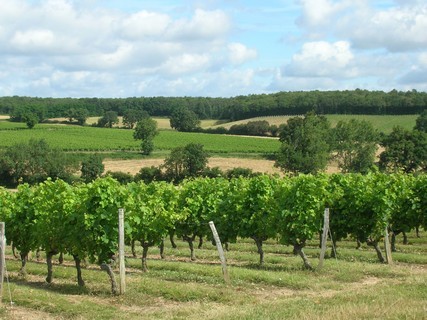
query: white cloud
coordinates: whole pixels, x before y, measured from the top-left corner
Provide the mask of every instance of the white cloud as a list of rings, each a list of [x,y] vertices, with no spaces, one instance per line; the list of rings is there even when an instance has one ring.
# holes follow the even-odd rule
[[[410,7],[396,7],[381,11],[373,12],[368,11],[359,16],[359,24],[352,23],[347,25],[342,31],[346,32],[353,42],[356,47],[367,48],[385,48],[391,51],[410,51],[416,49],[427,48],[427,4]]]
[[[353,1],[345,0],[341,1],[325,0],[301,0],[302,14],[298,21],[302,27],[306,29],[312,38],[336,37],[350,41],[355,48],[385,48],[393,52],[404,51],[410,51],[416,49],[427,48],[427,3],[423,1],[397,1],[401,4],[397,6],[379,7],[373,7],[374,1]]]
[[[318,41],[304,44],[300,53],[294,55],[291,62],[286,66],[284,68],[284,73],[291,76],[298,77],[349,77],[354,76],[356,72],[350,65],[354,57],[350,49],[350,44],[345,41],[339,41],[334,43],[330,43],[325,41]]]
[[[300,0],[301,5],[303,10],[303,13],[298,22],[306,26],[317,27],[322,26],[330,23],[330,20],[338,13],[349,6],[349,1],[318,0]]]
[[[227,15],[222,10],[207,11],[199,9],[196,9],[194,15],[191,19],[180,19],[173,22],[167,32],[168,39],[178,41],[205,41],[214,40],[220,37],[226,36],[230,30],[231,26],[231,22]]]
[[[145,11],[141,11],[134,14],[132,14],[128,17],[122,20],[121,25],[121,30],[120,30],[124,37],[128,38],[131,40],[143,40],[147,37],[162,37],[166,31],[171,22],[171,19],[168,15]]]
[[[15,79],[25,79],[31,73],[31,79],[27,85],[26,93],[32,89],[55,96],[55,90],[64,90],[67,97],[79,91],[86,92],[88,88],[94,88],[96,80],[102,85],[110,87],[123,88],[115,91],[134,95],[141,83],[138,77],[154,77],[178,87],[179,81],[194,73],[193,81],[199,81],[203,83],[201,74],[213,70],[221,70],[233,65],[240,65],[256,56],[256,51],[238,43],[227,41],[232,28],[231,18],[223,10],[204,10],[196,8],[184,17],[156,11],[142,10],[129,13],[97,7],[92,5],[86,6],[81,2],[69,0],[49,0],[33,3],[21,0],[5,0],[0,13],[0,58],[5,63],[0,69],[2,73],[15,73]],[[15,88],[25,85],[22,80],[17,80],[20,84]],[[96,91],[89,95],[98,95],[100,90]],[[62,79],[68,84],[59,84]],[[114,94],[112,89],[107,95]],[[40,68],[46,65],[50,68]],[[196,88],[194,82],[191,87]]]
[[[184,54],[180,56],[176,56],[169,58],[161,68],[164,73],[177,74],[182,74],[194,72],[199,72],[205,70],[209,66],[211,58],[206,54],[198,55],[200,54]]]
[[[237,65],[256,58],[257,56],[257,52],[256,50],[247,48],[246,46],[240,43],[232,43],[228,45],[229,54],[229,58],[232,63]]]
[[[37,30],[19,31],[15,33],[10,41],[11,45],[18,49],[18,50],[26,52],[30,51],[49,50],[55,42],[55,36],[51,30],[41,29],[35,29]]]
[[[1,0],[0,17],[0,94],[66,96],[192,95],[228,96],[294,88],[298,90],[367,87],[376,89],[413,86],[418,90],[426,87],[424,74],[427,70],[427,4],[425,0],[299,0],[290,6],[287,1],[263,3],[252,1],[194,1],[178,5],[172,1],[153,2],[133,0]],[[280,41],[281,38],[292,39],[292,43]],[[276,76],[273,70],[280,70]]]

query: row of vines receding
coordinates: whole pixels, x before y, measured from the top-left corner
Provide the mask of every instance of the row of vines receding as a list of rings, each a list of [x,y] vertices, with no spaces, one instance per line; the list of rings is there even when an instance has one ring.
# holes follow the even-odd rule
[[[0,220],[5,222],[7,243],[19,251],[22,264],[21,272],[25,273],[28,252],[43,249],[46,253],[48,272],[46,282],[52,282],[52,256],[59,253],[71,255],[76,262],[78,285],[84,285],[80,266],[83,259],[95,262],[110,274],[113,292],[117,291],[111,265],[118,249],[118,223],[117,212],[119,208],[125,208],[125,237],[129,245],[139,241],[143,249],[142,268],[148,271],[147,260],[148,247],[162,245],[164,238],[175,235],[188,242],[191,252],[191,259],[195,259],[194,241],[198,238],[212,238],[207,222],[214,221],[222,242],[227,244],[239,238],[252,238],[257,246],[261,265],[264,261],[263,244],[267,239],[278,239],[282,244],[293,246],[295,254],[300,255],[306,268],[311,269],[311,264],[303,250],[307,242],[317,238],[322,229],[324,208],[330,208],[330,229],[333,242],[349,237],[373,246],[377,249],[378,259],[383,260],[378,244],[381,240],[387,227],[395,234],[421,228],[427,229],[427,175],[418,175],[372,173],[367,175],[354,174],[318,175],[302,175],[290,178],[281,178],[264,175],[251,178],[217,179],[203,178],[185,181],[178,186],[164,182],[121,184],[111,178],[103,178],[87,184],[70,185],[60,180],[48,180],[36,186],[22,185],[13,193],[0,188]]]

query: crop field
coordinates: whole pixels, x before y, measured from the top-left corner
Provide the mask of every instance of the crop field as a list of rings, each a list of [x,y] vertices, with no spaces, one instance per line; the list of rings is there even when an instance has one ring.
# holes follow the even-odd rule
[[[226,254],[231,284],[224,284],[217,252],[210,242],[205,242],[201,249],[196,250],[197,260],[192,262],[189,257],[188,244],[177,240],[178,248],[174,250],[167,241],[164,260],[160,259],[157,247],[150,248],[148,262],[149,272],[143,273],[141,269],[141,258],[134,258],[127,247],[127,264],[126,293],[121,296],[112,296],[107,274],[94,265],[87,265],[83,271],[86,287],[77,287],[75,271],[71,258],[66,256],[63,265],[54,264],[54,282],[48,285],[44,280],[46,273],[46,264],[33,258],[27,265],[28,276],[24,278],[18,274],[20,263],[8,250],[6,264],[10,280],[4,284],[3,304],[0,310],[0,318],[15,319],[425,319],[427,312],[427,232],[421,230],[421,239],[413,233],[409,234],[409,245],[402,245],[402,238],[398,236],[397,251],[393,255],[394,265],[379,264],[374,250],[365,246],[356,251],[356,242],[350,239],[338,243],[338,258],[325,260],[324,268],[319,271],[303,271],[301,259],[292,254],[292,248],[278,244],[273,240],[268,240],[264,246],[266,264],[259,266],[255,243],[247,238],[230,245],[230,249]],[[319,254],[318,243],[312,242],[304,249],[314,266]],[[141,255],[141,250],[137,248],[137,256]]]
[[[169,118],[159,117],[153,117],[153,118],[157,123],[157,125],[158,129],[163,130],[172,130],[172,129],[170,125],[170,120]],[[215,120],[201,120],[200,126],[203,128],[213,126],[217,124],[221,121]],[[91,125],[97,123],[97,122],[100,117],[90,117],[86,119],[86,124]],[[49,120],[53,121],[62,122],[69,120],[66,118],[54,118]],[[120,126],[119,127],[123,126],[123,117],[119,116],[119,118],[118,116],[119,122],[116,126]],[[4,119],[7,119],[5,115]],[[1,117],[0,115],[0,121],[2,118]]]
[[[0,149],[21,142],[26,142],[30,139],[44,139],[53,147],[68,151],[100,151],[123,150],[139,150],[139,142],[133,139],[133,130],[129,130],[114,128],[113,129],[51,124],[38,124],[35,128],[30,130],[22,123],[13,123],[0,118]],[[200,143],[204,145],[205,150],[209,152],[226,154],[230,153],[251,154],[271,154],[278,150],[280,143],[275,139],[261,139],[254,137],[248,137],[204,134],[198,133],[183,133],[169,130],[169,119],[163,118],[156,118],[159,124],[160,133],[155,139],[155,153],[171,149],[191,143]],[[417,115],[389,116],[349,115],[327,115],[333,127],[339,121],[354,118],[370,121],[380,132],[389,133],[395,125],[399,125],[409,130],[413,128]],[[267,120],[271,124],[279,125],[286,122],[289,116],[281,117],[262,117],[222,124],[224,127],[256,120]],[[214,127],[216,120],[203,120],[202,127]],[[95,118],[91,118],[90,122],[96,122]]]
[[[18,143],[28,142],[31,139],[44,139],[48,142],[50,146],[67,151],[98,151],[121,150],[139,150],[140,142],[133,139],[133,130],[73,126],[40,124],[32,129],[26,129],[23,124],[18,124],[2,121],[0,121],[0,149]],[[213,135],[198,133],[185,133],[168,130],[163,130],[155,138],[154,142],[156,150],[170,150],[176,147],[185,145],[189,143],[199,143],[204,145],[204,149],[209,152],[220,153],[272,153],[278,150],[280,144],[277,139],[262,139],[254,137],[245,137],[218,135]],[[14,126],[19,128],[16,130],[10,130]]]
[[[401,115],[397,116],[391,115],[325,115],[330,122],[333,127],[337,124],[337,122],[342,120],[347,121],[351,119],[364,120],[369,122],[379,131],[387,134],[391,132],[393,127],[398,125],[408,130],[412,130],[415,125],[415,122],[418,115]],[[229,129],[232,125],[239,124],[243,124],[249,121],[261,121],[263,120],[267,121],[272,125],[276,125],[278,126],[287,122],[287,120],[294,116],[266,116],[226,123],[219,125],[215,125],[212,127],[222,126]]]

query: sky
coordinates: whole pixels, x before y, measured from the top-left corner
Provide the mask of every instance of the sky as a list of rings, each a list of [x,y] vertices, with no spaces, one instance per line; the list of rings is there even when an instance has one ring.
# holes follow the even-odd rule
[[[75,97],[118,97],[187,96],[220,97],[290,91],[367,89],[372,90],[427,91],[427,0],[195,0],[181,1],[157,0],[0,0],[0,96]]]

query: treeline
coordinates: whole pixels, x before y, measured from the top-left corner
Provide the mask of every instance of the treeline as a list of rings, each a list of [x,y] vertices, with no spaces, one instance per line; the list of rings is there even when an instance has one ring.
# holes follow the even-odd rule
[[[388,115],[417,114],[427,108],[427,93],[414,90],[405,92],[394,90],[388,92],[363,90],[358,89],[349,91],[315,91],[281,92],[270,94],[239,96],[227,98],[193,97],[140,97],[118,98],[50,98],[28,97],[0,97],[0,114],[10,114],[13,120],[20,119],[21,114],[36,113],[40,121],[47,118],[66,117],[70,109],[79,110],[86,110],[90,116],[101,116],[108,111],[113,111],[123,116],[127,110],[135,110],[146,111],[149,115],[169,117],[176,108],[186,108],[195,112],[200,119],[225,119],[233,121],[260,116],[289,115],[298,115],[313,111],[319,114],[365,114]]]

